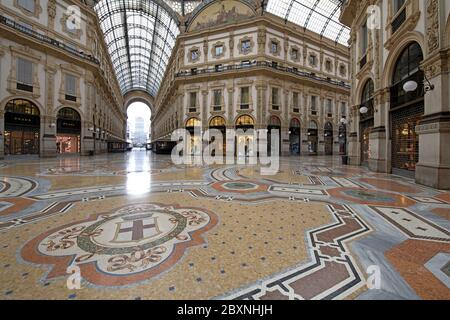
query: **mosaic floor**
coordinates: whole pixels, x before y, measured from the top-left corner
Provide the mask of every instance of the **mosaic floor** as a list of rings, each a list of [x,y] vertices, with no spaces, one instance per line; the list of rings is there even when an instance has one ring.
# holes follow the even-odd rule
[[[364,168],[339,165],[339,158],[326,157],[282,158],[280,172],[274,176],[261,176],[260,167],[242,165],[202,167],[173,166],[169,157],[136,151],[127,154],[53,159],[6,159],[0,163],[0,299],[301,299],[450,299],[450,192],[429,189],[404,178],[369,172]],[[81,277],[80,289],[73,289],[73,277],[79,273]]]

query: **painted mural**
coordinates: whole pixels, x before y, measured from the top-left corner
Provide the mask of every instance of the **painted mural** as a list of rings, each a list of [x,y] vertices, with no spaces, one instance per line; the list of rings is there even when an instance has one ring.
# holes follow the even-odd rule
[[[190,31],[195,31],[210,28],[222,24],[234,23],[240,21],[247,19],[250,17],[254,16],[253,10],[245,4],[239,1],[217,1],[206,7],[192,22],[190,26]]]

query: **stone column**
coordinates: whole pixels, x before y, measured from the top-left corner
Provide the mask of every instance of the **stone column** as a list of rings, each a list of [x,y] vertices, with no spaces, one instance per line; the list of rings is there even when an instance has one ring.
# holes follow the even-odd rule
[[[282,106],[283,118],[284,119],[281,124],[282,126],[280,134],[281,136],[280,142],[281,144],[281,155],[284,156],[289,156],[290,154],[290,149],[289,128],[289,90],[285,89],[287,90],[283,90],[284,94],[284,102]]]
[[[386,120],[386,112],[389,112],[389,89],[377,91],[374,95],[374,127],[371,131],[369,138],[369,147],[370,151],[369,164],[369,169],[375,172],[386,173],[388,172],[387,163],[387,143]]]
[[[41,117],[41,126],[42,144],[40,147],[40,156],[45,158],[52,157],[57,157],[56,138],[56,117],[52,115],[45,115]]]
[[[57,121],[55,112],[54,108],[55,92],[55,81],[54,76],[56,72],[56,65],[47,64],[45,68],[46,74],[45,89],[45,99],[46,103],[45,110],[46,114],[43,116],[41,116],[41,140],[40,153],[41,157],[57,157],[56,139]]]
[[[449,52],[445,55],[440,53],[433,58],[428,60],[424,64],[427,75],[435,89],[425,95],[425,114],[419,126],[416,127],[416,131],[419,135],[419,162],[416,168],[416,182],[428,186],[439,189],[450,189],[450,108],[448,92],[450,91],[449,74]]]
[[[428,186],[439,189],[450,189],[450,100],[449,96],[450,86],[450,50],[447,44],[443,44],[443,39],[447,37],[445,30],[447,15],[443,14],[445,10],[443,1],[433,0],[426,1],[426,13],[425,17],[426,23],[426,59],[421,66],[430,82],[430,86],[425,82],[426,89],[430,89],[425,95],[425,113],[423,118],[416,130],[419,135],[419,162],[416,168],[416,182]]]
[[[5,131],[4,122],[4,110],[0,109],[0,159],[4,159],[4,129]],[[0,42],[0,73],[1,75],[2,70],[1,66],[3,57],[5,53],[5,52]],[[0,92],[2,92],[4,84],[0,82]]]
[[[2,110],[0,110],[0,159],[4,159],[4,133],[5,129],[4,122],[4,111]]]
[[[361,161],[360,156],[360,150],[359,133],[358,135],[359,129],[359,123],[360,119],[359,114],[359,106],[357,105],[351,107],[350,114],[350,125],[347,127],[350,131],[348,139],[348,148],[349,164],[354,165],[360,165]]]

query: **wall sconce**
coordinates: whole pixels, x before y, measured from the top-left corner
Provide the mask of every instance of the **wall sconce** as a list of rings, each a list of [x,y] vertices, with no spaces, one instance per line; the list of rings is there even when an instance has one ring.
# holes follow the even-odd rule
[[[49,126],[49,128],[55,128],[56,126],[56,124],[54,123],[50,123]]]
[[[348,124],[348,120],[344,118],[341,118],[340,123],[344,125],[347,125]]]
[[[359,111],[360,111],[361,114],[367,114],[369,110],[368,109],[366,106],[362,106],[364,107],[361,107]]]

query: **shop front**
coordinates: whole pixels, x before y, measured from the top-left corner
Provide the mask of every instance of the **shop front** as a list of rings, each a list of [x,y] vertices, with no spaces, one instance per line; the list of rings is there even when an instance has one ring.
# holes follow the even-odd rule
[[[38,155],[40,151],[40,113],[38,107],[30,101],[22,99],[15,99],[8,102],[5,108],[5,122],[4,145],[5,155]]]
[[[78,112],[71,108],[61,108],[59,112],[58,111],[57,122],[56,149],[58,154],[75,154],[80,153],[81,149],[81,118]]]
[[[222,135],[222,147],[220,151],[219,149],[219,155],[221,151],[223,155],[226,155],[226,122],[224,118],[220,116],[219,116],[212,118],[209,124],[209,129],[212,130],[219,130]],[[214,142],[214,137],[210,138],[210,142]],[[212,156],[215,156],[216,152],[216,150],[214,150]]]
[[[254,153],[256,155],[257,150],[254,150],[254,138],[255,140],[254,131],[254,121],[252,117],[247,115],[242,115],[237,119],[236,123],[236,127],[235,150],[236,155],[240,157],[248,157],[252,155],[252,150]]]
[[[410,177],[415,177],[416,164],[419,162],[419,137],[415,130],[419,124],[424,114],[424,87],[423,85],[424,73],[420,68],[420,64],[423,59],[423,54],[419,44],[414,42],[407,47],[402,53],[397,61],[393,74],[392,85],[390,89],[391,98],[390,121],[390,127],[392,143],[392,152],[391,156],[393,173]],[[417,84],[414,90],[405,91],[405,84],[409,82]]]
[[[295,156],[297,156],[301,154],[301,128],[300,121],[297,119],[293,118],[290,123],[289,133],[290,149],[290,155]]]

